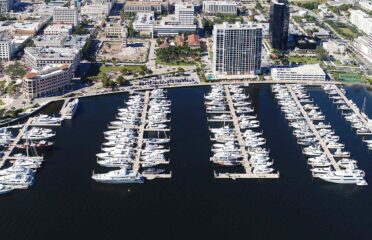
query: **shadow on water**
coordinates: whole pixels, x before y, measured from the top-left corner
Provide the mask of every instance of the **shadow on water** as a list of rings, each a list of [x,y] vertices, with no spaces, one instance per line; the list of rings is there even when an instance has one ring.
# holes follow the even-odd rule
[[[98,170],[95,155],[99,151],[107,125],[117,113],[117,108],[124,105],[124,94],[81,99],[76,118],[66,122],[57,129],[56,145],[53,151],[47,152],[44,167],[37,173],[35,186],[0,197],[0,239],[40,239],[112,239],[116,238],[137,239],[329,239],[371,239],[372,194],[371,187],[344,186],[329,184],[313,179],[294,137],[268,86],[251,86],[248,90],[256,110],[277,170],[282,174],[280,180],[218,180],[213,178],[214,167],[209,160],[211,147],[203,97],[208,88],[170,89],[168,95],[172,102],[171,143],[170,161],[173,178],[168,180],[153,180],[141,185],[106,185],[93,182],[91,176],[93,170]],[[360,166],[370,175],[372,171],[370,163],[371,156],[354,136],[345,122],[337,116],[327,99],[315,92],[314,97],[325,113],[333,115],[329,119],[352,153],[353,157],[361,162]],[[44,111],[51,113],[59,107],[51,105]]]

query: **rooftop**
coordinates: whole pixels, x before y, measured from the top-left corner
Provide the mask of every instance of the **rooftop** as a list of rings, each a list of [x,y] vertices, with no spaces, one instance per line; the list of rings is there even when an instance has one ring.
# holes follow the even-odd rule
[[[308,64],[310,65],[305,65],[289,68],[274,68],[271,70],[275,71],[279,71],[285,73],[305,74],[309,74],[313,75],[318,74],[322,75],[325,74],[325,73],[319,64]]]
[[[27,47],[26,46],[25,51],[32,55],[41,58],[62,58],[60,57],[69,58],[74,58],[76,54],[78,54],[80,50],[75,48],[71,48],[47,47]]]

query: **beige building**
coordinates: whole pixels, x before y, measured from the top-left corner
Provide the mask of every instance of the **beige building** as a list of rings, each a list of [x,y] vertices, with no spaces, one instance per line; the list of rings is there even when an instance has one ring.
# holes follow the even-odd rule
[[[25,76],[22,83],[22,91],[24,96],[29,99],[48,96],[49,95],[57,93],[66,89],[66,88],[71,82],[72,76],[71,65],[67,64],[60,64],[56,65],[48,65],[41,68],[37,68],[32,70],[28,73]]]

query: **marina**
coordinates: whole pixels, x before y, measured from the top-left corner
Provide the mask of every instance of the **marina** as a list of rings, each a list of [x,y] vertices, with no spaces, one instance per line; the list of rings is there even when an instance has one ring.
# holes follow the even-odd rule
[[[323,88],[328,95],[332,102],[336,105],[338,110],[340,110],[345,120],[351,123],[351,127],[354,129],[356,134],[367,139],[363,139],[367,146],[369,150],[372,150],[372,139],[368,139],[368,136],[372,136],[372,120],[365,114],[366,102],[366,97],[364,100],[362,110],[359,109],[354,102],[348,99],[344,94],[345,90],[341,88],[336,85],[331,84],[329,85],[324,85]]]
[[[294,128],[294,134],[298,140],[297,143],[304,146],[302,153],[308,157],[308,163],[312,168],[312,175],[325,181],[342,184],[355,184],[359,186],[366,186],[365,175],[364,171],[358,169],[355,160],[349,159],[350,153],[343,151],[345,145],[338,142],[339,138],[331,129],[331,125],[324,123],[325,118],[318,106],[314,105],[312,99],[310,99],[302,85],[273,85],[272,90],[277,98],[282,110],[285,114],[285,118],[291,123],[288,124]]]
[[[307,161],[277,103],[269,86],[250,85],[246,90],[255,112],[251,114],[260,120],[260,132],[264,132],[271,158],[275,160],[275,169],[280,170],[280,178],[272,181],[243,179],[232,181],[214,178],[215,166],[209,161],[212,146],[203,96],[209,92],[211,88],[168,89],[167,96],[172,103],[172,119],[169,124],[171,139],[169,143],[171,162],[168,169],[172,171],[172,180],[150,181],[140,185],[128,184],[119,185],[95,183],[91,178],[93,168],[98,172],[107,172],[107,168],[99,167],[95,157],[102,144],[107,125],[118,113],[118,109],[129,96],[125,94],[80,99],[81,109],[71,123],[65,122],[57,129],[54,150],[44,152],[45,167],[38,171],[35,184],[26,191],[17,190],[0,197],[1,229],[3,239],[49,239],[52,231],[55,239],[67,239],[74,231],[74,238],[104,239],[122,236],[124,230],[132,229],[125,234],[129,238],[137,239],[140,231],[143,238],[151,238],[155,229],[164,229],[164,239],[188,239],[201,232],[201,237],[220,239],[277,239],[297,239],[304,232],[308,232],[304,239],[318,239],[320,234],[324,239],[367,239],[372,233],[370,228],[372,212],[369,207],[372,194],[369,186],[363,188],[353,185],[333,184],[310,177]],[[371,182],[371,154],[340,114],[331,114],[337,111],[322,90],[318,88],[306,88],[327,118],[325,124],[330,124],[341,137],[353,159],[358,160],[358,166],[366,172],[366,181]],[[351,99],[361,108],[365,95],[368,103],[372,100],[370,92],[356,88],[345,87]],[[49,105],[42,114],[55,115],[60,109],[60,104]],[[354,222],[341,223],[340,219],[347,216],[358,220]],[[366,113],[371,117],[372,112],[367,108]],[[148,226],[148,231],[143,231],[143,225]],[[18,225],[23,225],[23,230],[19,231]],[[309,228],[318,230],[309,232]],[[266,231],[269,224],[271,231]],[[45,221],[52,218],[56,221]]]
[[[111,171],[107,173],[96,174],[94,171],[92,177],[97,182],[120,184],[125,183],[143,183],[144,179],[151,180],[157,178],[171,178],[171,172],[168,173],[156,167],[160,165],[165,165],[169,163],[169,159],[166,159],[165,154],[170,151],[163,146],[171,140],[168,138],[146,138],[146,135],[151,135],[161,132],[165,133],[170,131],[166,124],[171,121],[166,117],[170,112],[170,101],[166,101],[166,94],[164,90],[155,90],[135,93],[131,94],[128,101],[126,103],[127,107],[119,108],[116,121],[111,121],[108,128],[113,130],[103,132],[107,141],[101,145],[104,152],[96,154],[98,163],[103,166],[108,167],[116,167],[121,169]]]
[[[243,166],[245,173],[214,173],[214,178],[228,178],[232,179],[247,178],[279,178],[279,173],[273,173],[274,169],[270,166],[274,163],[269,161],[269,154],[267,150],[261,147],[266,141],[262,138],[257,138],[263,133],[255,132],[252,129],[259,127],[259,123],[254,115],[243,115],[254,112],[253,108],[248,107],[250,104],[243,92],[244,86],[234,85],[214,85],[212,89],[211,93],[205,96],[206,102],[205,102],[207,114],[212,115],[207,121],[211,123],[216,122],[224,123],[221,128],[209,128],[214,136],[211,138],[216,148],[212,149],[213,155],[210,160],[218,165],[225,166]],[[243,135],[241,129],[246,129]]]

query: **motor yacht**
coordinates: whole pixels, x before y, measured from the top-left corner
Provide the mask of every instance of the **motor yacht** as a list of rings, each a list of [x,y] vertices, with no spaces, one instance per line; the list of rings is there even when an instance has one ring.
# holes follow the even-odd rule
[[[92,178],[93,179],[98,182],[105,183],[117,184],[130,183],[143,183],[144,181],[144,177],[140,174],[138,172],[134,172],[125,168],[117,170],[111,171],[107,173],[97,174],[93,173]]]

